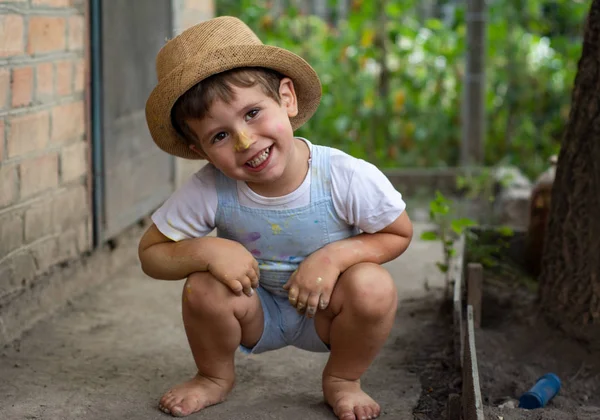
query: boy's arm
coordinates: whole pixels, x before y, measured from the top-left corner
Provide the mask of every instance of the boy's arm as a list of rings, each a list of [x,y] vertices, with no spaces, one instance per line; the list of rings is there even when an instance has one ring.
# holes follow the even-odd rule
[[[141,238],[138,249],[138,253],[143,272],[152,278],[166,280],[179,280],[188,277],[192,272],[207,271],[212,249],[218,247],[218,243],[225,240],[217,237],[204,237],[188,239],[176,242],[173,241],[160,232],[156,225],[152,224]]]
[[[413,227],[407,212],[403,211],[397,219],[385,228],[375,233],[363,233],[356,236],[331,243],[322,248],[317,252],[332,260],[341,272],[356,264],[363,262],[370,262],[380,264],[390,261],[402,254],[408,247],[411,241],[413,234]]]

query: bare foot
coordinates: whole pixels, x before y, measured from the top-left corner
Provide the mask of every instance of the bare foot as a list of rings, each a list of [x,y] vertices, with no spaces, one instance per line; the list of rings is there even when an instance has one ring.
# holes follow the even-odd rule
[[[191,414],[211,405],[217,404],[223,402],[233,387],[233,382],[229,382],[221,379],[214,379],[197,374],[194,378],[171,389],[162,397],[159,403],[159,409],[164,412],[172,415],[176,417],[183,417]]]
[[[351,381],[331,376],[327,376],[323,378],[323,391],[326,402],[332,407],[335,414],[340,420],[364,420],[377,418],[380,414],[380,407],[373,399],[363,392],[360,386],[360,381]]]

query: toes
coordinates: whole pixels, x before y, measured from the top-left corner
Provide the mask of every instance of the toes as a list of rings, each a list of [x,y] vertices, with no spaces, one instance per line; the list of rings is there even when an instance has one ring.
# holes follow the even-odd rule
[[[176,406],[174,406],[171,410],[171,414],[176,417],[183,417],[187,415],[187,413],[184,413],[183,409],[180,404]]]
[[[176,405],[172,407],[171,411],[172,415],[179,417],[183,417],[188,415],[201,409],[204,408],[197,399],[193,398],[185,398]]]
[[[356,419],[361,420],[367,420],[368,418],[367,410],[362,406],[357,406],[356,408],[355,406],[355,411]]]
[[[350,406],[339,406],[336,414],[339,420],[353,420],[360,419],[360,417],[356,417],[353,408]]]

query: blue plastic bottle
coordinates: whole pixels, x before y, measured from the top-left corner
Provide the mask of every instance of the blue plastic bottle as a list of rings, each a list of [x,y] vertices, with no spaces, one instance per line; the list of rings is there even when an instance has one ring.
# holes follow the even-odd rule
[[[561,386],[561,382],[558,376],[552,373],[547,373],[540,378],[532,388],[521,396],[519,400],[519,408],[530,409],[540,408],[545,406],[560,390]]]

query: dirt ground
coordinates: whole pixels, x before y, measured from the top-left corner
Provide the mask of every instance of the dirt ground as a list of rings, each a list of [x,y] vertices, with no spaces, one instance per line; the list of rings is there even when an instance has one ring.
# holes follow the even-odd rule
[[[522,247],[522,238],[518,238],[516,244],[501,257],[499,266],[487,269],[484,276],[481,329],[476,332],[476,346],[482,396],[487,419],[504,419],[585,420],[600,419],[600,353],[590,348],[584,343],[572,339],[548,325],[540,315],[536,306],[536,282],[526,275],[520,261],[513,256],[523,254],[512,252]],[[545,408],[530,410],[498,406],[514,404],[518,407],[518,398],[533,386],[539,377],[551,371],[561,379],[562,387],[560,391]]]
[[[135,264],[109,282],[72,302],[68,308],[40,323],[20,340],[0,351],[0,419],[85,420],[113,419],[144,420],[172,418],[156,409],[158,399],[171,386],[192,376],[194,367],[182,326],[180,310],[181,282],[164,282],[148,279]],[[387,265],[395,278],[401,303],[393,331],[384,348],[364,378],[364,387],[382,406],[384,419],[440,419],[449,391],[447,377],[456,376],[447,363],[451,329],[447,312],[439,312],[439,291],[444,281],[434,264],[441,256],[440,244],[418,240],[418,234],[429,226],[417,222],[414,242],[405,255]],[[189,419],[335,419],[321,398],[320,377],[327,355],[304,352],[294,348],[285,349],[254,356],[236,355],[237,386],[226,402],[194,415]]]

